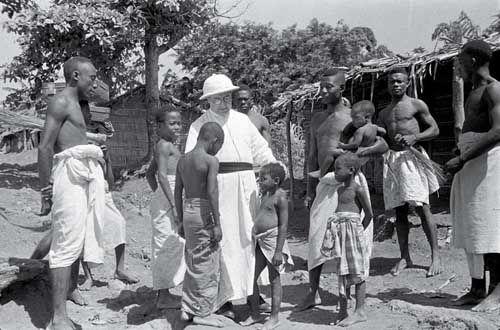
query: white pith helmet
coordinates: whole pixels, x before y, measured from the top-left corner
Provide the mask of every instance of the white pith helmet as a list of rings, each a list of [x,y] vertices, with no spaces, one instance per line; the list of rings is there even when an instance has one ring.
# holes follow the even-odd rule
[[[208,97],[219,94],[234,91],[239,89],[239,87],[233,85],[229,77],[223,74],[214,74],[205,80],[203,87],[203,94],[200,98],[200,100],[204,100]]]

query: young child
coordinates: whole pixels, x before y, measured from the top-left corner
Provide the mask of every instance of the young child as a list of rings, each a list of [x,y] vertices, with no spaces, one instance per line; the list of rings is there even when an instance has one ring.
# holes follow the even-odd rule
[[[224,326],[221,320],[213,314],[221,305],[219,297],[219,285],[224,285],[223,266],[221,259],[221,250],[219,244],[222,238],[222,233],[219,218],[219,201],[217,176],[219,168],[219,161],[214,155],[221,149],[224,139],[224,133],[221,126],[214,122],[208,122],[201,127],[196,145],[193,150],[182,156],[177,164],[175,191],[175,204],[180,223],[180,233],[185,239],[185,257],[187,268],[183,283],[182,306],[181,320],[192,321],[196,324],[220,327]],[[183,202],[183,191],[186,197]]]
[[[261,329],[275,329],[279,324],[279,312],[282,296],[282,291],[280,279],[280,274],[288,268],[293,265],[291,254],[286,239],[288,223],[288,199],[285,191],[280,188],[285,178],[285,172],[283,166],[277,163],[271,163],[261,167],[259,182],[262,197],[260,207],[255,219],[253,233],[256,245],[255,252],[255,269],[253,294],[250,299],[251,316],[241,324],[245,326],[250,325],[261,320],[259,313],[259,300],[260,296],[257,281],[262,271],[267,265],[271,282],[272,298],[272,310],[269,320],[266,321]]]
[[[344,130],[343,135],[348,135],[348,143],[339,143],[339,148],[346,150],[355,151],[361,147],[368,147],[373,146],[376,142],[377,135],[382,136],[386,134],[386,130],[372,123],[372,118],[375,113],[375,108],[372,102],[364,100],[354,104],[351,111],[352,122]]]
[[[357,155],[349,152],[341,155],[337,158],[334,164],[335,179],[344,184],[337,189],[338,203],[334,216],[329,219],[321,252],[327,257],[336,259],[337,265],[337,272],[339,279],[339,286],[340,308],[338,325],[346,327],[359,322],[363,322],[367,319],[364,306],[365,300],[366,285],[365,281],[368,276],[369,259],[364,231],[368,226],[373,216],[368,194],[359,184],[355,182],[355,177],[361,166],[361,160]],[[347,308],[347,299],[351,284],[355,286],[356,305],[354,314],[348,317]],[[366,214],[361,220],[361,210]]]
[[[149,184],[154,193],[151,203],[150,210],[152,225],[152,266],[153,288],[158,291],[155,307],[159,309],[179,307],[179,301],[169,293],[169,289],[174,288],[182,282],[186,268],[184,260],[184,240],[178,235],[177,220],[173,193],[175,185],[175,173],[180,153],[175,144],[181,128],[181,118],[180,113],[175,107],[168,107],[163,111],[158,113],[156,117],[158,125],[158,134],[160,138],[155,147],[153,161],[147,172],[146,176]]]

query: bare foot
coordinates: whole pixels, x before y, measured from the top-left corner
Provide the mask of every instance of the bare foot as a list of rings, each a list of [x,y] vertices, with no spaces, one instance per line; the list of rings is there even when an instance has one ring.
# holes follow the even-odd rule
[[[87,300],[84,298],[79,289],[75,289],[68,295],[68,299],[77,305],[82,306],[87,306],[88,304]]]
[[[86,278],[84,282],[82,284],[78,286],[79,290],[84,291],[90,291],[91,288],[94,284],[92,278]]]
[[[479,312],[491,312],[500,309],[500,285],[497,284],[496,288],[481,302],[471,310]]]
[[[240,325],[245,326],[249,326],[256,323],[262,322],[264,319],[264,317],[260,315],[250,315],[247,319],[241,322],[240,321]]]
[[[158,294],[156,304],[156,308],[159,309],[179,309],[181,305],[179,300],[178,297],[173,296],[168,290],[164,289],[158,291]]]
[[[453,307],[454,306],[475,305],[481,302],[481,301],[484,297],[478,295],[472,292],[469,292],[464,295],[454,300],[450,303]]]
[[[410,260],[409,263],[406,259],[402,258],[396,264],[391,270],[391,274],[394,276],[398,276],[400,272],[407,268],[409,268],[413,266],[412,262]]]
[[[322,302],[318,292],[314,295],[310,292],[300,304],[294,308],[294,311],[297,312],[303,311],[313,307],[322,303]]]
[[[442,272],[442,268],[440,258],[436,256],[437,257],[434,257],[426,275],[427,277],[431,277],[439,274]]]
[[[193,318],[193,317],[184,311],[182,311],[180,317],[181,320],[185,322],[188,322],[192,320]]]
[[[209,326],[223,328],[225,325],[222,321],[218,319],[213,315],[208,315],[210,316],[202,317],[194,316],[192,321],[194,325],[195,324]]]
[[[258,306],[260,312],[265,313],[271,313],[272,309],[271,305],[269,303],[265,302],[261,304],[260,303],[259,308]]]
[[[270,317],[263,325],[263,326],[258,329],[263,330],[271,330],[277,328],[280,324],[280,322],[278,318],[276,317]]]
[[[346,327],[348,327],[357,323],[359,323],[367,321],[367,318],[365,312],[357,311],[354,312],[354,313],[346,318],[345,318],[337,324],[337,326]]]
[[[134,284],[139,282],[139,279],[138,279],[134,276],[124,271],[116,270],[115,275],[114,273],[114,278],[123,282],[126,284]]]
[[[54,318],[52,319],[48,325],[47,324],[46,330],[75,330],[76,328],[73,323],[68,317],[62,319]]]

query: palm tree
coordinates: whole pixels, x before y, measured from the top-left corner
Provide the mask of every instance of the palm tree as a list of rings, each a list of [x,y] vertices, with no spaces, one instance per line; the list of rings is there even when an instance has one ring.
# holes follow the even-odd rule
[[[439,42],[443,43],[443,48],[455,45],[461,45],[465,41],[477,38],[480,36],[480,27],[477,25],[475,25],[465,12],[462,11],[459,16],[458,19],[449,23],[441,23],[437,25],[432,35],[432,40],[436,40],[435,50]]]

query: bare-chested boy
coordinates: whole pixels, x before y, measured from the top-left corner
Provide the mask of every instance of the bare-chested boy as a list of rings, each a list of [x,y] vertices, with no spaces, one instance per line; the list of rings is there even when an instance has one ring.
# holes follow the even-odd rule
[[[152,267],[153,289],[158,291],[156,307],[160,309],[165,308],[178,308],[179,302],[168,291],[182,282],[186,266],[184,260],[184,241],[178,234],[178,217],[175,207],[174,194],[176,168],[180,153],[175,144],[181,128],[181,117],[179,111],[170,106],[157,114],[158,132],[160,139],[156,145],[154,159],[147,172],[147,180],[154,193],[151,203],[150,212],[152,223]]]
[[[75,324],[68,318],[66,307],[66,296],[76,288],[78,274],[79,258],[83,251],[83,260],[98,264],[103,262],[103,253],[99,239],[100,226],[102,221],[104,201],[104,177],[99,162],[103,156],[101,148],[87,144],[86,125],[80,106],[80,100],[88,100],[96,86],[96,70],[89,59],[81,57],[74,57],[66,61],[63,68],[67,85],[63,91],[55,95],[48,105],[43,137],[38,149],[38,159],[40,182],[42,189],[42,204],[41,215],[48,215],[52,208],[52,225],[53,229],[52,242],[49,254],[49,262],[51,277],[53,314],[49,325],[49,329],[75,329]],[[87,204],[92,198],[96,202],[92,205]],[[89,193],[90,182],[94,189]],[[51,185],[51,172],[53,181]]]
[[[270,127],[267,119],[255,110],[252,95],[251,90],[248,86],[244,85],[239,85],[240,89],[235,92],[235,101],[237,110],[242,113],[247,114],[249,118],[254,125],[269,144],[271,143]]]
[[[432,216],[429,203],[429,196],[440,188],[435,174],[424,166],[411,148],[418,148],[421,153],[426,154],[422,147],[418,147],[418,142],[431,140],[439,135],[439,129],[427,106],[423,101],[407,96],[406,91],[409,85],[408,75],[404,68],[397,68],[388,73],[388,90],[392,99],[391,103],[379,113],[378,123],[387,130],[386,140],[389,145],[390,150],[384,157],[384,180],[383,184],[385,209],[396,209],[396,226],[401,258],[391,271],[394,276],[398,275],[404,269],[412,266],[408,244],[409,224],[408,220],[409,204],[415,205],[415,211],[421,219],[423,229],[431,248],[432,256],[432,261],[426,276],[433,276],[441,273],[441,266],[438,252],[436,224],[432,222]],[[419,129],[419,124],[423,127],[423,131]]]
[[[182,156],[178,162],[175,189],[175,203],[181,228],[180,232],[186,241],[185,255],[187,267],[183,281],[182,310],[181,319],[185,321],[192,321],[196,324],[220,327],[225,326],[220,317],[213,314],[220,306],[218,294],[221,280],[221,252],[219,243],[222,238],[222,233],[219,218],[219,201],[217,177],[219,166],[219,160],[214,156],[220,149],[224,141],[224,133],[221,126],[214,122],[208,122],[201,127],[195,147],[189,152]],[[185,195],[183,201],[183,191]]]
[[[472,83],[472,89],[465,104],[465,119],[458,145],[461,154],[449,161],[446,166],[451,173],[455,173],[450,196],[450,211],[453,224],[453,246],[465,250],[472,282],[470,291],[455,302],[456,305],[479,304],[472,309],[476,311],[492,311],[500,308],[500,218],[499,214],[500,194],[500,83],[490,75],[489,66],[493,51],[486,42],[478,40],[468,41],[462,48],[459,57],[462,74],[465,80]],[[490,287],[486,288],[485,270],[490,271]]]
[[[288,224],[288,198],[286,193],[281,187],[285,179],[286,174],[282,166],[278,163],[271,163],[263,166],[260,172],[260,177],[259,184],[262,197],[260,206],[256,216],[253,231],[256,246],[255,253],[256,259],[255,264],[254,283],[253,294],[250,299],[251,316],[241,324],[246,326],[261,321],[259,311],[260,297],[258,283],[258,279],[262,271],[267,267],[269,272],[269,277],[271,282],[272,302],[272,309],[270,317],[264,324],[262,328],[266,330],[273,329],[279,326],[279,312],[282,296],[282,290],[280,278],[280,273],[293,266],[293,260],[286,239]]]
[[[311,120],[310,135],[310,149],[308,159],[308,168],[310,172],[319,170],[327,157],[337,156],[344,152],[338,145],[344,128],[351,122],[350,109],[346,107],[342,100],[342,95],[345,85],[345,77],[343,72],[339,70],[328,70],[322,77],[320,88],[322,101],[327,107],[326,111],[314,114]],[[320,250],[326,228],[326,222],[336,209],[337,201],[336,197],[332,198],[338,186],[334,178],[321,177],[317,189],[315,186],[318,181],[308,177],[307,192],[305,203],[307,207],[311,207],[310,214],[309,247],[308,265],[310,286],[307,296],[297,307],[298,312],[322,303],[318,293],[319,283],[322,267],[327,260],[321,253]],[[375,145],[358,151],[358,156],[365,156],[384,153],[387,149],[387,145],[383,139],[379,138]],[[361,185],[368,190],[365,177],[360,172],[358,180]]]

